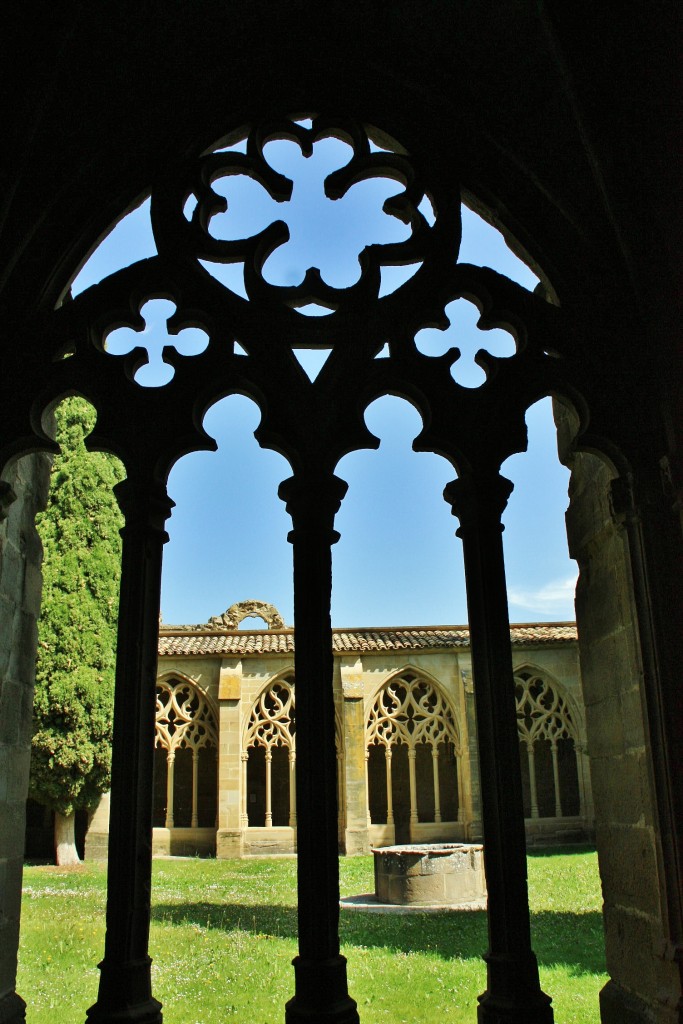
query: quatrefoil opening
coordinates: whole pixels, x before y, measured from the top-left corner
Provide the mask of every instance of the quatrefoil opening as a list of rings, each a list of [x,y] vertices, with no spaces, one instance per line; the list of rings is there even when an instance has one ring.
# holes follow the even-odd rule
[[[515,339],[509,331],[501,328],[486,329],[486,348],[481,345],[483,328],[479,326],[480,313],[475,304],[465,299],[457,299],[447,305],[445,310],[444,327],[422,329],[415,335],[415,345],[422,354],[434,357],[442,357],[447,354],[452,358],[451,375],[458,385],[471,389],[479,388],[487,381],[487,370],[499,359],[514,356],[517,350]]]
[[[185,327],[172,334],[169,328],[169,322],[177,310],[174,302],[164,299],[151,299],[140,308],[140,316],[145,322],[144,329],[137,330],[127,327],[116,328],[106,335],[104,347],[107,354],[118,357],[128,355],[135,350],[143,350],[142,358],[137,363],[132,379],[142,387],[160,387],[169,383],[175,375],[175,368],[170,361],[174,349],[180,356],[193,356],[202,353],[209,343],[209,336],[203,329],[195,327]]]

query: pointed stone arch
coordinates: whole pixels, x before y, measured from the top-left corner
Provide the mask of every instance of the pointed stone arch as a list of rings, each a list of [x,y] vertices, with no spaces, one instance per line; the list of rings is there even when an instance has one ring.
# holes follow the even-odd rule
[[[521,766],[524,791],[525,816],[536,821],[543,819],[586,818],[586,798],[588,766],[585,744],[582,740],[583,724],[579,710],[572,696],[563,685],[544,669],[530,663],[514,668],[514,678]]]
[[[193,678],[181,672],[169,671],[158,677],[156,683],[154,802],[155,848],[158,852],[178,853],[185,852],[210,852],[214,848],[217,805],[218,714],[213,700]],[[200,833],[210,829],[211,838]]]
[[[407,666],[393,674],[376,689],[368,702],[366,714],[366,786],[368,797],[368,823],[372,843],[431,841],[459,836],[458,823],[463,805],[462,774],[457,762],[461,756],[460,734],[455,709],[437,681],[421,670]]]

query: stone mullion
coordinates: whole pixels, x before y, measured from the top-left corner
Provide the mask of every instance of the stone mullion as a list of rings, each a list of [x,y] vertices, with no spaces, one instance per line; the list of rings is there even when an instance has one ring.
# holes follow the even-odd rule
[[[161,1005],[151,994],[151,960],[148,953],[151,896],[153,778],[158,630],[163,543],[168,539],[163,526],[173,506],[162,485],[135,487],[128,479],[114,488],[124,516],[115,689],[105,954],[100,966],[101,972],[97,1002],[88,1010],[88,1024],[162,1024]]]
[[[438,758],[438,745],[435,744],[432,748],[433,780],[434,792],[434,821],[439,824],[442,819],[441,815],[440,794],[439,769]]]
[[[295,829],[297,822],[296,799],[296,754],[294,749],[290,748],[288,761],[289,765],[289,787],[290,799],[289,826]]]
[[[409,820],[411,826],[418,823],[417,796],[416,773],[416,751],[415,747],[411,745],[408,751],[409,775],[410,814]]]
[[[551,752],[553,771],[553,775],[555,798],[555,816],[559,818],[563,816],[561,797],[558,758],[557,745],[556,739],[551,740]]]
[[[587,817],[586,796],[586,782],[583,763],[583,748],[574,739],[574,752],[576,765],[579,795],[579,812],[584,821]]]
[[[199,748],[192,749],[192,800],[191,827],[195,828],[198,827],[198,782],[199,760]]]
[[[458,800],[457,821],[463,824],[466,820],[464,773],[464,758],[461,754],[455,753],[455,766]]]
[[[336,758],[332,644],[330,610],[332,575],[331,545],[339,538],[333,528],[334,518],[348,485],[331,474],[320,474],[314,478],[292,477],[281,485],[279,493],[292,517],[293,529],[288,537],[293,546],[294,579],[295,679],[297,726],[297,801],[298,955],[294,960],[296,993],[286,1006],[286,1023],[333,1021],[337,1024],[357,1024],[356,1002],[348,996],[346,960],[339,952],[339,880]]]
[[[241,764],[242,768],[241,777],[241,807],[240,824],[242,828],[247,828],[249,824],[248,816],[247,793],[247,782],[248,762],[249,756],[248,751],[242,751],[241,756]]]
[[[366,816],[368,830],[372,823],[371,819],[370,808],[369,777],[369,746],[366,746],[365,753],[365,788],[366,810]]]
[[[392,764],[392,753],[391,746],[387,745],[385,749],[385,767],[386,779],[387,801],[387,819],[386,823],[389,825],[394,825],[393,804]]]
[[[272,827],[272,752],[269,746],[266,750],[265,761],[265,827]]]
[[[175,754],[175,750],[169,750],[167,754],[167,781],[166,794],[167,802],[165,822],[165,828],[169,829],[174,827],[174,774]]]
[[[532,818],[539,818],[539,812],[537,792],[537,784],[535,764],[535,754],[532,741],[526,742],[530,787],[530,812]]]
[[[536,958],[531,947],[526,868],[526,849],[516,707],[502,538],[501,517],[513,485],[495,471],[484,476],[463,478],[449,484],[443,493],[461,522],[457,534],[463,541],[479,750],[484,851],[488,893],[489,950],[486,954],[488,988],[479,998],[478,1021],[482,1024],[547,1024],[553,1020],[551,1000],[541,991]]]

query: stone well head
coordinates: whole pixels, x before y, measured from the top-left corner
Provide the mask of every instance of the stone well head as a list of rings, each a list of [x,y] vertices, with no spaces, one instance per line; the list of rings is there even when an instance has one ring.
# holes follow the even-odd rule
[[[485,907],[487,894],[482,845],[453,843],[399,845],[373,849],[375,876],[375,894],[378,901],[383,903],[414,906],[461,906],[472,905]]]

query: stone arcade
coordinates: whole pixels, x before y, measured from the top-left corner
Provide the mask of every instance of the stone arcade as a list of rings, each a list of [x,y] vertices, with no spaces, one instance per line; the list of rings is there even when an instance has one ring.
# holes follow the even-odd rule
[[[293,853],[296,849],[296,740],[294,634],[271,605],[254,601],[238,603],[203,626],[161,626],[158,663],[154,790],[154,851],[163,854],[237,856],[264,853]],[[332,631],[339,844],[342,853],[368,853],[372,846],[482,839],[471,649],[466,627],[403,627],[388,629],[346,629]],[[592,802],[575,628],[573,623],[512,625],[511,634],[527,844],[584,841],[593,837]],[[86,858],[101,858],[107,854],[108,796],[94,817],[86,840]],[[269,630],[236,630],[246,616],[259,616],[269,624]]]
[[[346,486],[333,472],[343,454],[375,443],[362,418],[368,403],[389,392],[413,402],[425,425],[415,445],[449,459],[458,480],[446,489],[464,550],[478,739],[481,814],[489,895],[487,981],[477,1009],[481,1024],[533,1024],[552,1021],[551,993],[542,992],[531,941],[525,872],[524,803],[500,522],[510,487],[498,472],[505,459],[526,446],[525,411],[541,395],[557,398],[561,457],[573,469],[567,534],[580,570],[576,610],[610,980],[600,996],[603,1023],[670,1024],[681,1021],[683,777],[681,451],[683,442],[678,141],[677,5],[636,0],[617,18],[612,5],[399,0],[391,4],[247,3],[87,4],[23,4],[7,20],[3,91],[0,459],[5,520],[0,550],[0,1021],[18,1024],[25,1006],[15,984],[40,559],[31,522],[45,483],[16,459],[53,447],[42,426],[44,412],[64,395],[78,391],[98,408],[93,444],[117,453],[128,473],[117,493],[125,516],[113,757],[106,941],[91,1024],[159,1024],[148,953],[158,612],[164,525],[173,505],[165,484],[174,460],[211,442],[200,428],[206,408],[227,394],[246,393],[262,410],[258,439],[288,457],[293,473],[279,488],[293,523],[299,944],[287,1022],[356,1022],[359,1018],[339,948],[336,710],[329,607],[334,519]],[[365,249],[357,285],[338,293],[311,268],[298,288],[272,289],[262,277],[263,261],[286,237],[277,221],[254,238],[222,242],[208,230],[218,206],[210,183],[235,171],[253,175],[279,202],[287,202],[290,184],[266,165],[265,140],[286,135],[306,150],[327,134],[343,136],[354,149],[350,165],[327,180],[330,199],[369,175],[389,176],[400,192],[391,209],[412,231],[406,244]],[[482,328],[506,324],[517,340],[517,354],[504,360],[480,354],[488,379],[477,389],[460,388],[449,372],[457,351],[433,359],[416,351],[414,334],[427,324],[443,323],[445,305],[461,295],[478,303]],[[150,193],[157,252],[68,302],[69,282],[112,224]],[[492,271],[458,262],[460,198],[488,217],[538,270],[544,283],[533,296]],[[176,303],[165,356],[175,375],[166,387],[143,389],[133,379],[144,353],[114,356],[103,346],[107,333],[122,324],[142,330],[141,305],[160,295]],[[232,293],[205,270],[205,263],[243,262],[246,299]],[[172,346],[175,331],[199,325],[210,339],[202,355],[183,357]],[[331,350],[314,385],[303,379],[293,345]],[[421,266],[393,295],[379,296],[382,267],[393,264]],[[297,310],[309,303],[326,306],[330,315],[310,318]],[[437,213],[431,226],[418,210],[425,194]],[[225,152],[225,143],[248,138],[247,153]],[[182,214],[191,193],[198,201],[191,221]],[[293,123],[312,114],[312,128]]]

